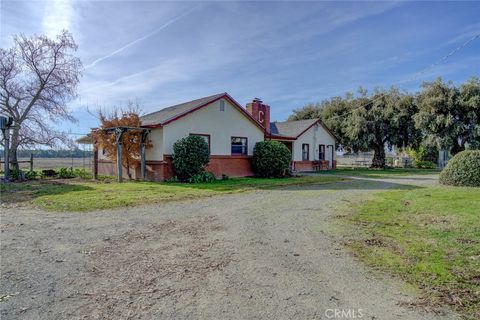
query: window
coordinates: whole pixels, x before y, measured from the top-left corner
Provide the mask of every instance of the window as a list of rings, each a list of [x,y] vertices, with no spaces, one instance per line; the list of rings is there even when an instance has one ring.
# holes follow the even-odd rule
[[[302,144],[302,161],[308,161],[309,159],[309,144]]]
[[[232,137],[231,140],[231,154],[243,155],[247,155],[248,153],[248,139],[244,137]]]
[[[220,111],[223,111],[221,112],[225,111],[225,102],[222,98],[219,103],[220,103]]]
[[[325,160],[325,145],[319,145],[319,160]]]
[[[207,143],[209,151],[209,153],[211,149],[210,142],[210,135],[206,134],[196,134],[190,133],[191,136],[198,136],[204,138]]]

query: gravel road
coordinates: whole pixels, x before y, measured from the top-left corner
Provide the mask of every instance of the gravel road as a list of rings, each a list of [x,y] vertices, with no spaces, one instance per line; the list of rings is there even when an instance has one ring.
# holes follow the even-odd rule
[[[387,180],[358,178],[354,180],[327,185],[316,185],[250,192],[161,205],[82,213],[47,213],[31,208],[3,209],[1,215],[1,268],[0,303],[2,319],[422,319],[455,319],[452,313],[433,314],[403,306],[416,297],[408,295],[400,284],[385,276],[370,272],[344,250],[342,239],[335,235],[331,227],[340,204],[348,205],[353,198],[370,194],[378,190],[434,183],[434,177],[419,176]]]

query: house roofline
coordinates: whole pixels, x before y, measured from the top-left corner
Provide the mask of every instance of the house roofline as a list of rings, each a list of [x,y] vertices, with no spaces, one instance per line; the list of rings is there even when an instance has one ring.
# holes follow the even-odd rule
[[[243,114],[261,130],[265,132],[266,128],[265,128],[256,120],[234,99],[226,92],[220,96],[206,102],[190,110],[186,111],[167,120],[163,122],[157,124],[141,126],[147,128],[156,128],[164,126],[186,116],[207,106],[219,100],[224,98],[230,102],[235,108]]]
[[[315,125],[320,124],[327,132],[329,134],[334,138],[335,142],[338,142],[339,140],[323,122],[319,117],[318,119],[301,132],[301,133],[294,137],[271,134],[265,135],[265,137],[267,137],[271,139],[277,139],[292,140],[296,140],[302,135]]]

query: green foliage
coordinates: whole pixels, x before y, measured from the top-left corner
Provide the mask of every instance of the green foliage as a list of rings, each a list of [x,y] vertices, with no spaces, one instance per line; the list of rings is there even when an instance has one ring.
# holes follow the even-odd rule
[[[440,183],[447,185],[480,187],[480,150],[467,150],[459,153],[453,157],[442,171],[440,175]]]
[[[438,159],[438,149],[434,146],[423,144],[422,144],[415,148],[410,147],[406,148],[406,153],[412,158],[414,162],[428,161],[431,162],[436,163]]]
[[[422,169],[434,169],[437,167],[435,163],[431,161],[425,160],[415,160],[414,162],[413,160],[413,165],[415,168]]]
[[[71,168],[67,168],[63,167],[58,170],[57,174],[59,178],[64,179],[74,178],[75,176],[74,172]]]
[[[190,177],[187,181],[190,183],[208,183],[216,181],[216,178],[214,174],[210,172],[204,171],[201,172]]]
[[[174,143],[173,148],[173,165],[178,178],[183,181],[187,180],[194,176],[203,172],[205,167],[209,162],[209,148],[207,143],[203,137],[192,135],[181,139]]]
[[[92,177],[91,173],[83,169],[82,169],[77,168],[73,170],[73,175],[76,177],[84,179],[90,178]]]
[[[10,179],[15,181],[20,180],[22,180],[23,176],[23,172],[19,169],[15,168],[12,168],[10,171]]]
[[[265,141],[261,142],[257,142],[254,149],[253,156],[253,170],[256,176],[263,177],[280,177],[284,176],[288,173],[290,162],[292,158],[291,153],[287,147],[283,143],[276,141]]]
[[[34,180],[38,178],[38,172],[34,171],[27,171],[25,174],[25,179],[28,180]]]
[[[414,117],[416,126],[424,131],[426,143],[448,150],[453,154],[463,150],[468,146],[471,148],[476,148],[480,147],[480,78],[473,77],[459,87],[455,87],[452,81],[445,82],[440,78],[432,82],[425,82],[422,86],[422,91],[418,97],[419,111]]]
[[[177,176],[174,176],[170,178],[164,181],[167,183],[176,183],[180,182]]]

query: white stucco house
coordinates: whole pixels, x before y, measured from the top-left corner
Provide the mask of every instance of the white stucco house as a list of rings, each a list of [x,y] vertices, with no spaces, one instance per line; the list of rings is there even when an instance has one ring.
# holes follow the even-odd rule
[[[285,144],[292,151],[292,170],[297,171],[327,170],[335,168],[335,137],[319,119],[270,123],[270,107],[259,99],[255,99],[244,108],[227,93],[221,93],[168,107],[141,117],[142,127],[151,129],[148,137],[152,144],[152,148],[146,150],[146,164],[148,177],[153,180],[166,180],[175,174],[172,163],[173,144],[178,140],[189,135],[197,135],[203,137],[209,145],[211,157],[207,170],[212,172],[217,176],[224,174],[231,176],[248,176],[253,175],[251,164],[254,146],[258,142],[266,140],[277,140]],[[115,174],[115,167],[98,146],[97,169],[99,174]],[[137,178],[140,170],[135,170]]]

